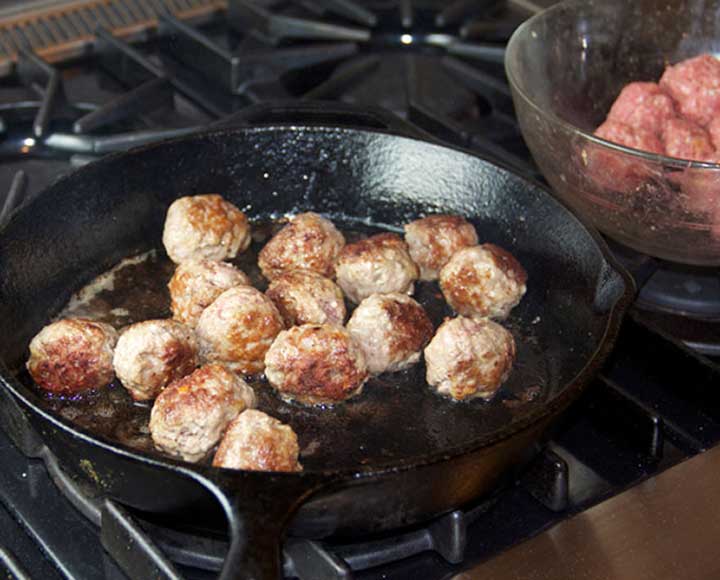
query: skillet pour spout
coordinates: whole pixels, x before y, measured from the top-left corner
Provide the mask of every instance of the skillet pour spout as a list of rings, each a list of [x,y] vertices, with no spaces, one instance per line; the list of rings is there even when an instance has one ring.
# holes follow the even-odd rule
[[[331,105],[305,104],[295,112],[285,103],[265,110],[255,107],[234,121],[271,124],[217,130],[151,145],[101,159],[61,179],[20,210],[0,232],[0,387],[17,403],[39,437],[70,476],[88,481],[104,496],[132,508],[230,533],[231,545],[222,578],[272,578],[281,575],[280,542],[284,533],[303,538],[366,536],[428,520],[477,500],[526,459],[529,450],[582,391],[609,353],[634,292],[629,276],[616,265],[599,236],[539,185],[470,153],[393,133],[404,129],[385,112],[338,109]],[[234,471],[184,463],[126,446],[117,439],[85,429],[57,414],[22,372],[30,339],[65,305],[73,293],[124,258],[160,247],[166,210],[177,197],[203,193],[219,193],[245,211],[252,220],[264,221],[303,211],[314,211],[349,226],[391,231],[420,216],[441,213],[464,215],[475,227],[480,238],[510,250],[528,271],[528,292],[507,323],[518,344],[517,366],[495,399],[454,404],[434,394],[425,384],[423,365],[367,384],[361,396],[331,410],[289,409],[282,419],[292,424],[304,446],[304,472],[293,474]],[[328,126],[343,119],[372,128]],[[451,311],[437,313],[436,325]]]

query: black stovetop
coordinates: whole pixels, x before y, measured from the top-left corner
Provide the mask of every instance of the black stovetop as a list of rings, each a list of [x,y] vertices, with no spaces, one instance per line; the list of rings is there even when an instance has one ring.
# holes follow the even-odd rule
[[[358,105],[380,105],[434,137],[496,159],[531,177],[538,178],[516,123],[502,67],[503,47],[512,28],[530,14],[533,2],[505,0],[443,1],[378,0],[361,3],[347,0],[230,1],[232,9],[200,22],[161,17],[160,34],[132,47],[106,30],[100,31],[91,56],[51,67],[25,50],[15,74],[0,80],[0,189],[8,211],[68,171],[108,152],[217,123],[251,105],[277,99],[331,99]],[[720,374],[714,363],[691,352],[657,328],[658,317],[636,309],[624,326],[614,356],[582,400],[577,403],[530,468],[490,497],[420,528],[352,544],[287,540],[285,548],[285,574],[311,578],[369,578],[444,578],[484,561],[566,518],[720,442],[720,405],[714,390]],[[222,538],[194,538],[116,505],[66,479],[53,457],[15,431],[16,444],[0,429],[0,569],[17,578],[126,578],[129,569],[136,578],[214,578],[226,546]],[[683,324],[698,333],[701,324],[687,319]],[[647,271],[647,261],[639,260],[636,275]],[[146,549],[128,552],[129,543]],[[195,0],[176,1],[189,7]]]

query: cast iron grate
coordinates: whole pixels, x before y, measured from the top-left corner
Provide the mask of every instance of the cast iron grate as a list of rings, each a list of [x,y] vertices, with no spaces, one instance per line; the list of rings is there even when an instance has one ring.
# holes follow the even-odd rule
[[[410,577],[418,565],[426,578],[439,578],[460,570],[459,561],[471,566],[634,484],[720,442],[720,403],[713,387],[720,377],[720,369],[672,342],[632,317],[622,331],[618,350],[610,364],[539,455],[518,479],[476,505],[447,515],[431,523],[390,536],[351,543],[289,539],[285,545],[285,575],[300,578],[377,578],[391,570],[398,570],[398,578]],[[227,544],[220,538],[179,531],[99,497],[82,484],[68,479],[52,455],[47,452],[22,420],[18,420],[9,401],[4,401],[0,417],[18,448],[0,436],[0,457],[5,468],[0,474],[0,499],[12,516],[39,541],[43,550],[67,577],[97,577],[97,570],[121,569],[130,577],[185,578],[210,578],[220,569]],[[33,566],[12,556],[12,546],[3,546],[6,561],[20,569]],[[68,521],[72,521],[74,542],[67,543]],[[62,513],[64,518],[47,518],[48,513]],[[42,510],[38,510],[37,497],[43,497]]]

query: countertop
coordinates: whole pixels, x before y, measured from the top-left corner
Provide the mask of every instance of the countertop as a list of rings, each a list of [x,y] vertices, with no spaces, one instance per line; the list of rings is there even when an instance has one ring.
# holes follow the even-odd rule
[[[694,457],[623,493],[569,519],[504,553],[458,576],[454,580],[486,579],[503,580],[711,580],[720,578],[720,446]]]

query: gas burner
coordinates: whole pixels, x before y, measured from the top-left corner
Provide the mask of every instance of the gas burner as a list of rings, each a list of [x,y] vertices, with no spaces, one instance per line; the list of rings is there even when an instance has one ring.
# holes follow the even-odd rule
[[[685,317],[712,322],[720,323],[720,277],[714,269],[699,267],[688,267],[660,261],[656,270],[650,276],[641,288],[636,304],[637,308],[679,315]]]
[[[634,307],[644,320],[698,352],[713,356],[720,356],[720,277],[715,270],[707,267],[681,265],[668,262],[645,255],[609,240],[609,244],[614,253],[633,276],[639,289]]]

